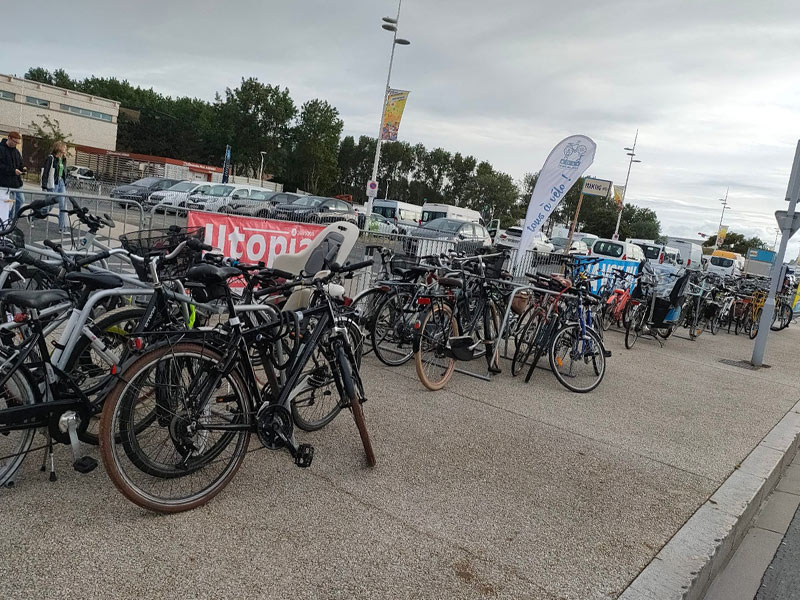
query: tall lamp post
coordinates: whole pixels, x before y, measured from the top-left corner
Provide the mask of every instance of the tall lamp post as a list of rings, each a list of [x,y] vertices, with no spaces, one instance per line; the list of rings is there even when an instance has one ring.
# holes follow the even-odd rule
[[[396,18],[384,17],[382,28],[393,33],[392,43],[389,66],[384,94],[376,146],[376,151],[371,180],[377,181],[378,170],[382,143],[381,137],[383,121],[387,101],[390,88],[390,83],[394,54],[396,45],[409,45],[411,41],[397,37],[397,32],[399,21],[402,0],[398,0],[398,9]],[[369,196],[366,211],[367,215],[372,214],[373,196]]]
[[[263,169],[264,159],[266,152],[267,151],[260,151],[261,158],[259,172],[259,185],[263,184],[262,183],[262,179]]]
[[[732,210],[729,205],[728,200],[728,196],[729,188],[727,188],[726,193],[724,198],[719,200],[722,205],[722,212],[720,222],[718,229],[714,248],[717,249],[719,248],[719,232],[722,228],[724,216],[726,210]]]
[[[625,147],[627,154],[630,158],[625,183],[623,189],[622,197],[621,201],[622,205],[619,209],[618,216],[613,237],[614,240],[619,239],[619,229],[621,221],[621,216],[627,191],[628,183],[631,171],[632,163],[641,163],[642,161],[638,159],[635,159],[635,150],[638,137],[638,130],[637,128],[634,142],[632,147]]]

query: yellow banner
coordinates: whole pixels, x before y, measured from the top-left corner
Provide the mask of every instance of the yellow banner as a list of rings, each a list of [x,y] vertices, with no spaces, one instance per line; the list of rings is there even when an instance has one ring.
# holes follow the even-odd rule
[[[792,306],[793,310],[795,310],[797,305],[800,300],[800,285],[799,283],[796,294],[794,298]]]
[[[398,136],[398,132],[403,112],[410,91],[406,91],[390,89],[387,95],[385,108],[384,112],[380,139],[386,141],[396,141]]]
[[[722,246],[726,237],[728,229],[728,226],[722,226],[719,230],[717,236],[717,241],[716,243],[718,247]]]
[[[617,205],[618,210],[621,210],[623,206],[623,201],[625,186],[615,185],[613,186],[614,192],[614,199]]]

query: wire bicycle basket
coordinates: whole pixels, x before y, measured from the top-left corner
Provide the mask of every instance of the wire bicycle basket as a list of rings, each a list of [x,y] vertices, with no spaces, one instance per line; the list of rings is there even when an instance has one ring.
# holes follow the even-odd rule
[[[147,259],[157,255],[164,255],[172,252],[183,242],[190,238],[203,239],[204,228],[200,227],[188,229],[182,229],[178,227],[172,227],[168,229],[138,230],[119,236],[122,247],[132,254]],[[158,277],[163,280],[182,278],[188,269],[200,259],[202,253],[185,248],[178,256],[169,261],[160,260],[158,264]],[[137,262],[132,262],[137,274],[144,281],[151,281],[148,263],[141,264]]]

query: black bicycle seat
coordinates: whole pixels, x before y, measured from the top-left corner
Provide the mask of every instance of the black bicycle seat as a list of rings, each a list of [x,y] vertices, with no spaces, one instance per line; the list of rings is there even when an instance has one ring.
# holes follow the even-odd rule
[[[2,298],[5,303],[20,307],[39,310],[58,303],[68,300],[69,296],[64,290],[49,290],[45,291],[31,290],[22,290],[20,291],[12,291],[4,294]]]
[[[242,274],[239,269],[232,267],[221,267],[209,264],[201,264],[192,267],[188,270],[186,275],[187,279],[207,285],[215,285],[223,283],[231,278]]]
[[[79,284],[90,290],[109,289],[113,289],[124,286],[121,278],[116,275],[109,273],[94,273],[72,272],[65,276],[66,282]]]

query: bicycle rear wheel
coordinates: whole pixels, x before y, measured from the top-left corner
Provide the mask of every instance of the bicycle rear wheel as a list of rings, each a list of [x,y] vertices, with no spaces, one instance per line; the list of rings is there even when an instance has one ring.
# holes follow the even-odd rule
[[[435,304],[425,315],[415,335],[414,348],[414,354],[416,370],[420,380],[427,389],[435,391],[443,388],[451,377],[455,367],[455,360],[449,353],[448,344],[450,337],[458,335],[458,326],[449,306],[442,304]]]
[[[413,355],[413,323],[416,313],[410,309],[409,305],[413,296],[407,292],[401,292],[396,294],[386,297],[380,305],[376,313],[371,333],[372,346],[376,357],[387,366],[399,366],[409,361]]]
[[[32,445],[36,430],[31,428],[25,429],[12,430],[0,433],[0,488],[10,484],[15,473],[19,469]],[[4,410],[21,406],[33,405],[36,401],[36,397],[29,379],[18,369],[12,374],[2,390],[0,390],[0,416]]]
[[[169,513],[189,510],[205,504],[227,485],[242,463],[248,446],[250,413],[247,388],[239,373],[234,370],[213,385],[214,369],[224,358],[201,344],[181,343],[155,348],[145,353],[129,366],[106,398],[100,426],[100,446],[105,467],[112,481],[124,496],[139,506],[156,512]],[[157,414],[143,429],[139,414]],[[213,426],[240,426],[236,430],[216,430]]]
[[[648,310],[647,312],[644,304],[638,303],[632,310],[629,322],[626,327],[625,342],[626,349],[632,349],[641,333]]]
[[[544,315],[540,310],[532,313],[519,337],[512,360],[511,371],[513,376],[520,374],[531,355],[535,346],[534,343],[536,339],[543,320]]]
[[[596,388],[604,377],[606,365],[605,358],[605,351],[602,342],[596,332],[587,328],[582,331],[581,325],[573,323],[563,327],[554,335],[549,351],[549,357],[551,369],[559,382],[569,390],[578,393],[586,393]]]

